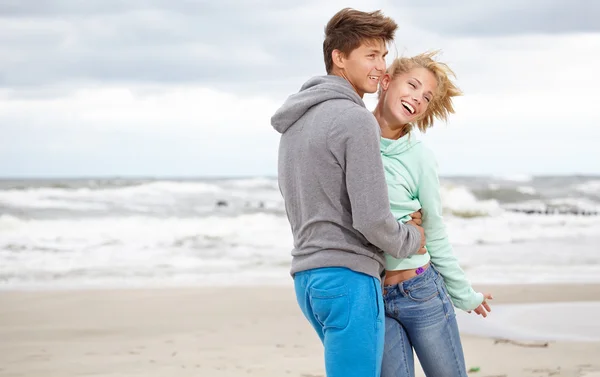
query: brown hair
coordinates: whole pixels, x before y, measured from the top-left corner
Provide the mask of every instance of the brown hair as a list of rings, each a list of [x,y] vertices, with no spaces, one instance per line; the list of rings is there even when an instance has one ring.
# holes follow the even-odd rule
[[[387,71],[393,81],[395,76],[408,72],[414,68],[419,67],[427,69],[436,77],[437,85],[436,91],[425,113],[415,122],[417,127],[423,132],[428,128],[432,127],[435,118],[446,121],[449,114],[455,113],[451,98],[462,95],[462,91],[451,81],[450,76],[457,77],[447,64],[436,61],[434,58],[440,51],[427,52],[408,58],[396,58]],[[410,125],[407,130],[408,133],[413,126]]]
[[[332,52],[337,49],[347,56],[355,49],[359,47],[364,41],[373,40],[382,40],[387,43],[393,40],[395,32],[398,26],[391,18],[384,16],[381,11],[368,12],[364,12],[349,8],[344,8],[334,15],[327,24],[325,28],[325,39],[323,43],[323,51],[325,64],[327,73],[330,74],[333,68]]]

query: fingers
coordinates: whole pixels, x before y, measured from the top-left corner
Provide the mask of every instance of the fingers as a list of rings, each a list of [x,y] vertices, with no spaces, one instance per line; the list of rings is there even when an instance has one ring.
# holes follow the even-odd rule
[[[426,243],[425,235],[424,233],[424,229],[422,227],[418,226],[417,227],[421,235],[421,248],[424,248]]]
[[[420,218],[413,218],[413,219],[407,222],[408,223],[410,223],[415,224],[420,226],[421,224],[422,226],[422,219]]]
[[[424,229],[422,227],[415,223],[416,222],[412,220],[405,223],[415,227],[418,229],[421,235],[421,248],[424,247],[425,247],[426,240],[425,239]]]
[[[483,307],[484,306],[480,305],[474,310],[476,314],[483,316],[485,318],[487,317],[487,313]]]
[[[482,304],[485,309],[489,312],[491,312],[491,309],[489,305],[485,300]]]
[[[411,213],[410,215],[412,219],[420,219],[422,218],[422,214],[419,209],[419,211]]]
[[[482,316],[486,318],[489,312],[491,312],[491,308],[488,302],[487,303],[488,298],[490,300],[494,299],[490,293],[485,293],[487,294],[483,294],[484,298],[483,302],[475,309],[474,308],[475,313]]]
[[[491,312],[491,309],[487,300],[493,300],[493,295],[492,297],[491,293],[485,293],[484,296],[484,300],[482,304],[488,312]]]
[[[420,255],[427,253],[427,249],[424,247],[423,247],[419,249],[417,253],[418,254],[422,254]]]

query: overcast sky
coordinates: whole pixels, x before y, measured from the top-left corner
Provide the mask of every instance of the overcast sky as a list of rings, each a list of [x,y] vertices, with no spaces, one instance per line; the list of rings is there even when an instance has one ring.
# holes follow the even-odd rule
[[[389,58],[435,49],[443,50],[442,59],[454,69],[465,95],[456,102],[457,113],[446,123],[439,123],[423,137],[437,155],[442,175],[470,174],[493,175],[534,174],[600,174],[600,74],[600,2],[592,0],[466,1],[359,1],[221,0],[217,1],[169,0],[0,0],[0,177],[49,176],[227,176],[275,175],[278,135],[270,126],[270,115],[311,76],[325,74],[322,53],[323,28],[331,16],[346,5],[365,11],[381,9],[401,25]],[[365,100],[371,109],[375,100],[371,95]]]

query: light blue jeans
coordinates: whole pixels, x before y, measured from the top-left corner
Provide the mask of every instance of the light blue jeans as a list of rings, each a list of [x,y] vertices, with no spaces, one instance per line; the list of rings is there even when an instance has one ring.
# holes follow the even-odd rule
[[[384,315],[381,282],[376,278],[341,267],[333,267],[308,270],[296,273],[294,279],[295,290],[298,303],[303,313],[315,330],[323,343],[326,373],[327,377],[380,377],[384,338]]]
[[[413,377],[415,372],[413,348],[415,352],[427,377],[467,377],[465,362],[454,309],[441,275],[431,264],[423,273],[399,284],[384,287],[385,317],[385,343],[381,377]]]

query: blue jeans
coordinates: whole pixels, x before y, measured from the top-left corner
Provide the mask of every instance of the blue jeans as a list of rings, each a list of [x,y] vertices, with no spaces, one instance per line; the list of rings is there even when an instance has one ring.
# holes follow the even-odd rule
[[[413,377],[415,372],[413,348],[427,377],[467,377],[466,367],[455,314],[453,306],[442,278],[434,266],[430,265],[425,272],[399,284],[385,287],[384,299],[385,303],[385,343],[381,377]]]
[[[329,267],[303,271],[295,274],[294,282],[297,301],[303,313],[318,334],[324,346],[325,369],[328,377],[380,377],[384,338],[384,316],[381,283],[376,278],[341,267]]]

